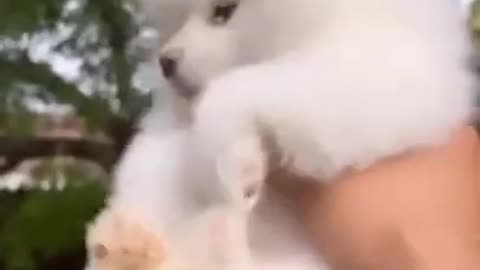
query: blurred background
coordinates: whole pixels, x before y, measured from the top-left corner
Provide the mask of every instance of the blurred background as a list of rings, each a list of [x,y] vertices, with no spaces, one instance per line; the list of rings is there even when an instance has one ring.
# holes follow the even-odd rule
[[[155,81],[160,75],[153,64],[148,62],[148,56],[154,47],[155,33],[145,25],[142,16],[133,5],[132,0],[0,0],[0,270],[69,269],[83,269],[84,259],[84,232],[85,222],[91,219],[102,205],[109,186],[109,173],[135,131],[135,123],[150,105],[150,94],[153,88],[161,88],[161,81]],[[480,4],[474,3],[465,12],[474,37],[480,34]]]
[[[133,134],[137,120],[149,106],[152,85],[159,86],[158,81],[149,83],[149,79],[159,77],[151,64],[146,61],[155,39],[155,32],[144,26],[142,17],[130,0],[0,0],[0,270],[65,269],[83,269],[84,259],[84,223],[91,219],[102,205],[109,183],[109,172]]]

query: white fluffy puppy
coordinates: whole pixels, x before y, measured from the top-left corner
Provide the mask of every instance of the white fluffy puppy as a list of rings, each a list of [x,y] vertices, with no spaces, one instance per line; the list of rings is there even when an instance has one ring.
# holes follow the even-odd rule
[[[321,1],[300,0],[295,3],[300,6],[307,5],[319,13],[316,18],[296,7],[283,10],[289,1],[278,1],[275,12],[286,14],[298,23],[307,25],[316,19],[317,27],[291,52],[261,63],[242,67],[219,77],[207,86],[195,111],[194,131],[204,152],[215,162],[223,184],[241,201],[248,194],[247,207],[254,205],[258,197],[252,191],[259,191],[272,163],[273,152],[281,155],[280,163],[301,175],[329,181],[350,169],[362,169],[381,159],[406,151],[431,146],[444,142],[453,130],[467,123],[472,115],[474,77],[467,64],[471,46],[467,30],[458,8],[449,0],[377,0],[355,1],[351,0]],[[269,3],[265,1],[238,1],[238,17],[253,3]],[[241,40],[244,32],[238,32]]]
[[[151,215],[160,220],[161,228],[171,228],[198,212],[197,207],[213,194],[207,189],[207,196],[198,198],[199,190],[216,186],[206,184],[208,173],[203,174],[203,164],[194,169],[188,160],[192,157],[191,108],[199,97],[200,103],[196,110],[195,138],[199,139],[201,152],[217,162],[225,184],[235,195],[247,193],[262,183],[265,170],[265,150],[281,150],[299,172],[324,176],[334,175],[349,166],[362,166],[379,158],[413,147],[440,141],[452,129],[466,120],[469,111],[471,77],[464,67],[468,44],[463,26],[454,3],[448,0],[201,0],[145,0],[149,17],[156,20],[165,43],[162,49],[160,61],[165,76],[173,87],[160,113],[155,110],[147,117],[141,133],[136,137],[119,166],[110,205],[124,208],[118,216],[103,215],[90,227],[88,243],[91,258],[95,256],[95,247],[102,243],[109,250],[137,250],[135,243],[156,239],[138,231],[144,226],[121,226],[132,219],[146,225]],[[249,235],[256,243],[252,247],[257,269],[322,269],[314,250],[303,237],[289,211],[276,198],[270,199],[252,217]],[[100,228],[108,228],[108,234],[123,228],[134,228],[115,235],[124,240],[121,245],[104,236]],[[272,137],[278,148],[265,147],[259,140],[266,134]],[[117,264],[90,264],[95,270],[121,266]],[[144,210],[132,217],[126,209]],[[160,269],[161,263],[156,260],[155,269]],[[249,204],[256,201],[256,195],[249,199]],[[212,79],[220,76],[219,80],[209,85]]]

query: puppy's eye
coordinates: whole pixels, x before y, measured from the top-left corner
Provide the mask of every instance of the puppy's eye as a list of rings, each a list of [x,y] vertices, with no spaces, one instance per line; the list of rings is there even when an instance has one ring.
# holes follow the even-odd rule
[[[216,25],[222,25],[228,22],[235,12],[238,6],[238,2],[236,1],[231,0],[227,1],[222,1],[216,4],[213,8],[212,14],[211,15],[212,23]]]

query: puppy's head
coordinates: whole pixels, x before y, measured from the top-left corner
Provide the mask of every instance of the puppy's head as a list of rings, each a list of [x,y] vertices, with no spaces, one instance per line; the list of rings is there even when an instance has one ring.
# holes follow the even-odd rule
[[[214,77],[240,65],[251,64],[261,61],[271,59],[287,51],[300,42],[313,29],[317,26],[316,21],[321,18],[322,10],[317,7],[329,1],[307,0],[149,0],[141,0],[148,18],[155,26],[159,32],[162,45],[160,51],[158,61],[164,75],[181,96],[188,98],[194,97],[203,86]]]

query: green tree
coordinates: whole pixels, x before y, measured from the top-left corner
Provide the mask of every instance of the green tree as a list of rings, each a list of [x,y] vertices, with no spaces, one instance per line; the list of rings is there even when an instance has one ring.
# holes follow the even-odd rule
[[[108,169],[122,150],[134,130],[134,123],[147,107],[149,98],[145,91],[140,91],[133,86],[132,79],[138,59],[132,52],[130,42],[139,34],[141,21],[130,1],[114,0],[47,0],[43,1],[27,0],[8,1],[2,0],[0,4],[0,15],[2,22],[0,30],[0,153],[6,160],[0,167],[0,172],[4,172],[13,168],[26,159],[56,155],[61,148],[63,154],[76,156],[97,162]],[[75,141],[66,139],[38,138],[35,133],[38,117],[29,106],[32,102],[48,104],[65,104],[71,106],[80,118],[84,119],[92,133],[100,133],[106,136],[107,140],[101,143],[87,138]],[[57,73],[49,62],[35,59],[31,52],[46,44],[51,48],[50,54],[79,61],[80,73],[74,78],[67,78]]]
[[[149,93],[134,87],[133,76],[142,57],[131,43],[143,31],[141,18],[130,0],[0,0],[0,175],[10,171],[27,160],[38,159],[45,160],[31,172],[39,180],[53,174],[60,168],[68,184],[65,188],[45,190],[38,188],[10,192],[0,191],[0,269],[12,270],[55,269],[83,269],[84,253],[83,242],[85,222],[91,219],[102,205],[108,182],[105,175],[92,174],[93,169],[80,167],[80,160],[68,165],[56,162],[58,157],[67,156],[90,161],[108,172],[133,134],[137,119],[149,105]],[[52,105],[72,108],[75,117],[86,124],[86,132],[79,137],[59,136],[43,136],[39,130],[45,125],[45,113],[38,110],[38,106],[48,106]],[[69,75],[58,69],[55,59],[65,60],[78,66],[74,75]]]

